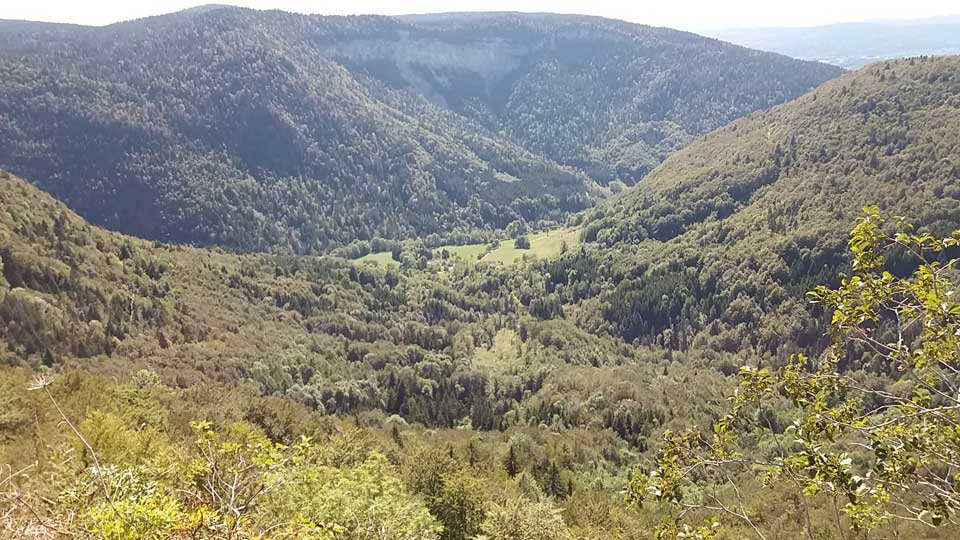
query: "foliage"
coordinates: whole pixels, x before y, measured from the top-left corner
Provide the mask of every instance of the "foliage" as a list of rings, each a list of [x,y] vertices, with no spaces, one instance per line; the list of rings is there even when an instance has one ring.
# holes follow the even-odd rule
[[[482,526],[483,534],[477,538],[489,540],[561,540],[573,538],[557,509],[547,502],[533,502],[520,498],[501,504],[494,504]]]
[[[178,502],[172,495],[152,481],[144,481],[140,472],[133,470],[109,469],[107,475],[113,495],[111,501],[97,504],[89,508],[82,517],[87,531],[92,537],[108,540],[157,540],[170,537],[183,527],[186,517]]]
[[[311,445],[310,439],[305,437],[292,448],[271,441],[243,424],[232,426],[234,431],[228,439],[213,431],[211,422],[202,421],[191,424],[197,436],[195,446],[199,456],[186,466],[186,477],[195,489],[193,497],[203,502],[204,506],[222,514],[231,533],[241,527],[260,499],[268,495],[282,483],[280,471],[301,461]]]
[[[343,538],[354,539],[380,538],[405,540],[438,538],[442,528],[421,501],[407,493],[401,480],[382,454],[374,453],[361,463],[350,468],[337,468],[324,465],[305,464],[285,471],[286,481],[273,493],[268,495],[259,510],[260,518],[268,522],[302,520],[334,531]]]
[[[353,427],[354,419],[331,419],[304,434],[314,438],[311,446],[291,447],[265,440],[260,426],[241,420],[253,411],[278,405],[278,401],[237,392],[228,386],[207,386],[202,393],[163,386],[147,398],[151,406],[167,412],[160,442],[114,436],[113,431],[136,429],[132,418],[100,427],[104,436],[94,439],[92,420],[117,406],[116,398],[136,389],[138,382],[151,377],[142,374],[129,383],[118,384],[109,378],[74,372],[48,379],[45,387],[56,400],[37,400],[31,431],[42,435],[44,444],[35,446],[32,433],[21,434],[0,448],[0,461],[39,463],[11,476],[15,489],[7,493],[8,484],[0,485],[0,498],[14,502],[6,521],[0,520],[0,533],[18,537],[17,531],[38,530],[90,538],[206,538],[217,539],[292,538],[473,538],[479,534],[493,503],[521,493],[537,494],[537,481],[527,474],[528,487],[505,480],[495,456],[506,449],[509,434],[493,434],[465,440],[463,430],[428,431],[412,425],[404,429],[408,448],[399,450],[392,442],[390,424],[367,416],[364,430]],[[624,444],[583,431],[571,435],[569,440],[584,440],[582,457],[564,458],[549,446],[553,435],[535,429],[516,429],[524,434],[524,453],[534,460],[566,461],[566,467],[592,469]],[[76,435],[53,413],[55,402],[76,422],[102,467],[93,467],[71,448]],[[28,370],[0,370],[0,378],[17,397],[36,395],[27,391]],[[141,454],[145,449],[168,458],[135,465],[124,463],[126,454]],[[288,425],[306,425],[318,413],[296,406]],[[544,511],[532,509],[510,518],[515,525],[538,520]],[[215,432],[210,422],[186,422],[197,414],[217,419]],[[443,465],[431,468],[426,459],[432,457]],[[615,491],[602,496],[615,503]],[[9,469],[5,469],[0,481],[6,481]],[[407,486],[415,482],[419,493]]]
[[[632,184],[678,146],[741,115],[792,98],[840,72],[834,68],[735,47],[684,33],[587,18],[525,15],[410,20],[378,17],[322,17],[224,7],[125,22],[108,28],[15,24],[0,35],[0,164],[49,191],[98,225],[155,240],[296,253],[315,253],[361,241],[369,251],[383,241],[423,237],[430,246],[490,242],[512,223],[559,224],[569,214],[591,206],[604,192],[595,184],[621,176]],[[515,43],[516,49],[492,45],[490,40]]]
[[[429,503],[431,510],[443,524],[444,528],[442,536],[443,540],[469,540],[475,538],[481,531],[481,527],[486,515],[487,501],[484,486],[481,480],[468,471],[462,469],[444,478],[441,490]]]
[[[740,382],[730,413],[714,423],[711,437],[693,431],[665,434],[653,473],[636,473],[628,496],[637,502],[649,499],[674,503],[683,509],[704,508],[720,511],[744,521],[763,539],[758,517],[746,509],[737,480],[741,473],[762,474],[765,485],[780,482],[794,486],[802,496],[810,538],[823,533],[811,523],[810,508],[817,499],[829,499],[837,510],[835,526],[842,537],[844,527],[863,532],[899,521],[916,522],[930,527],[957,526],[956,512],[960,509],[960,477],[956,466],[960,450],[957,430],[960,396],[957,392],[960,369],[960,304],[955,299],[957,258],[942,259],[960,245],[960,230],[945,238],[915,232],[901,220],[891,232],[877,208],[868,208],[849,238],[853,273],[835,289],[819,287],[809,296],[832,314],[831,328],[834,344],[817,362],[801,354],[781,370],[741,367]],[[863,348],[897,383],[879,387],[844,364],[852,348]],[[699,476],[731,486],[735,502],[724,502],[713,487],[705,502],[697,502],[691,485]],[[897,277],[887,270],[887,253],[908,252],[918,261],[918,268],[907,277]],[[736,444],[752,439],[755,433],[775,441],[777,449],[760,463]],[[791,425],[781,432],[762,411],[785,397],[793,405]]]
[[[677,350],[759,351],[781,367],[792,352],[825,346],[824,325],[801,299],[805,292],[820,284],[837,285],[836,276],[847,268],[843,240],[861,207],[877,204],[886,213],[910,216],[931,233],[946,234],[960,223],[958,132],[952,127],[960,118],[960,58],[945,57],[908,59],[881,63],[832,80],[794,101],[733,122],[670,156],[664,164],[644,179],[642,189],[633,189],[586,213],[582,226],[585,244],[543,267],[550,277],[548,288],[566,304],[581,302],[578,323],[594,332],[608,332],[642,344],[657,344]],[[889,260],[894,273],[910,272],[913,261],[899,253]]]

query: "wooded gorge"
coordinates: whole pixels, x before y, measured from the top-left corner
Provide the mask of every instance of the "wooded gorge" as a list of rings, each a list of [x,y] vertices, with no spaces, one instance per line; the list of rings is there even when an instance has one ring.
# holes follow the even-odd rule
[[[377,17],[316,17],[238,9],[215,9],[200,13],[172,15],[98,28],[66,28],[8,23],[0,38],[0,165],[54,194],[95,224],[148,239],[266,251],[316,253],[357,240],[422,238],[431,245],[488,241],[514,221],[537,226],[561,223],[569,214],[594,205],[611,181],[632,184],[675,149],[742,114],[788,100],[839,73],[837,69],[736,47],[684,33],[608,21],[556,16],[491,16],[400,19]],[[686,78],[691,69],[705,72]]]
[[[216,7],[97,28],[0,21],[0,166],[0,252],[0,538],[61,539],[553,540],[558,539],[949,539],[958,535],[959,309],[955,297],[960,239],[960,58],[891,59],[851,73],[668,30],[587,17],[503,14],[390,17],[321,17]],[[523,256],[491,259],[501,240]],[[550,231],[556,251],[537,250]]]

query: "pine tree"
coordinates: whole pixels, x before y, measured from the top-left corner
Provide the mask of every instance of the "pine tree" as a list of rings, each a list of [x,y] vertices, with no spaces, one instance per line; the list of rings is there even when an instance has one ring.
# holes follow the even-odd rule
[[[566,498],[567,494],[566,486],[563,484],[559,469],[555,463],[551,463],[548,474],[546,484],[544,487],[547,495],[558,499],[562,499]]]
[[[504,466],[505,470],[510,477],[516,476],[520,471],[519,464],[514,447],[511,445],[509,448],[508,454],[504,462]]]
[[[478,450],[474,441],[470,439],[467,450],[469,464],[472,468],[476,466],[479,459],[479,455]]]
[[[403,448],[404,446],[403,440],[400,432],[396,424],[393,424],[391,432],[392,439],[396,443],[398,447]]]

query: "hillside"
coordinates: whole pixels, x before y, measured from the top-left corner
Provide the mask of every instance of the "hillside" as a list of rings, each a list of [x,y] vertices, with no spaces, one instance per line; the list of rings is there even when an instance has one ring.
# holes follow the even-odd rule
[[[431,244],[487,242],[513,222],[547,225],[594,204],[604,193],[599,186],[618,178],[630,184],[690,139],[748,112],[790,99],[838,73],[832,68],[745,49],[683,33],[590,18],[499,15],[486,17],[444,16],[409,19],[374,17],[319,17],[228,8],[186,12],[97,28],[7,22],[0,41],[0,165],[34,182],[98,225],[153,240],[310,254],[357,240],[423,238]]]
[[[632,185],[670,153],[695,137],[747,113],[777,104],[841,73],[827,66],[810,63],[799,64],[782,57],[736,47],[688,33],[592,17],[512,13],[452,14],[405,16],[373,30],[357,26],[324,42],[324,51],[355,73],[363,74],[391,90],[416,93],[513,140],[525,148],[563,164],[577,167],[603,183],[616,179]]]
[[[818,61],[836,65],[849,69],[857,69],[881,60],[932,55],[954,55],[960,53],[960,17],[938,17],[929,19],[848,23],[814,27],[790,28],[752,28],[720,30],[707,33],[713,37],[747,47],[774,52],[796,58]]]
[[[877,204],[942,234],[960,224],[959,58],[892,61],[831,81],[793,102],[737,120],[671,156],[639,186],[573,220],[571,227],[528,237],[531,252],[555,246],[560,257],[501,265],[521,250],[513,240],[483,256],[477,245],[434,249],[423,241],[389,242],[388,266],[327,256],[240,254],[143,240],[98,228],[25,180],[0,172],[0,537],[53,539],[369,540],[544,540],[660,538],[858,538],[865,522],[872,538],[956,538],[957,472],[939,464],[957,459],[957,398],[856,344],[838,343],[835,372],[810,371],[826,345],[826,324],[807,308],[804,293],[818,283],[836,283],[848,260],[844,247],[860,205]],[[960,314],[946,268],[935,279],[909,284],[929,314],[912,348],[936,357],[904,355],[954,389],[957,377],[955,350]],[[832,439],[823,418],[856,431],[867,421],[891,434],[878,440],[871,429]],[[794,351],[805,351],[786,385],[767,382]],[[910,274],[917,261],[893,250],[886,266],[896,276]],[[838,380],[865,394],[863,401],[817,385]],[[914,512],[905,518],[873,520],[866,507]],[[672,474],[696,459],[707,446],[714,466]],[[891,476],[907,482],[888,499],[875,487]],[[913,466],[934,442],[935,471]],[[723,514],[710,502],[737,504],[742,514]],[[885,337],[879,323],[858,336]],[[583,241],[556,246],[580,229]],[[863,271],[892,284],[880,267]],[[882,496],[860,498],[863,485]],[[684,530],[679,518],[705,529]]]
[[[501,540],[647,537],[669,515],[661,504],[627,509],[622,502],[635,466],[651,463],[666,432],[711,424],[726,403],[722,396],[739,364],[763,358],[748,351],[683,351],[626,345],[618,338],[587,333],[567,318],[557,293],[548,294],[549,278],[534,265],[506,271],[496,266],[447,262],[418,271],[408,267],[381,269],[327,257],[242,255],[146,242],[95,228],[28,183],[0,171],[0,464],[4,464],[0,497],[15,503],[0,516],[0,536],[59,539],[151,534],[169,538],[255,539],[270,531],[277,538],[364,539],[372,529],[381,537],[441,540],[470,540],[481,531]],[[783,483],[749,492],[746,502],[787,540],[804,538],[800,508],[780,503],[795,495]],[[254,464],[236,473],[249,506],[237,506],[206,482],[237,461]],[[908,523],[876,529],[881,536],[893,530],[919,538],[950,538],[955,529],[932,530]],[[833,510],[821,497],[807,509],[826,530]],[[746,538],[750,530],[732,520],[722,526],[735,538]],[[67,428],[58,412],[78,425],[83,442]],[[221,507],[244,518],[235,522]]]
[[[641,189],[633,189],[588,214],[583,227],[587,248],[547,266],[553,290],[567,303],[587,299],[581,322],[590,329],[610,331],[631,340],[662,343],[675,347],[705,346],[732,351],[754,349],[774,351],[809,345],[821,335],[804,306],[803,294],[818,284],[832,282],[844,265],[846,235],[861,207],[876,204],[886,213],[904,216],[935,233],[950,233],[960,222],[960,135],[954,127],[960,118],[960,57],[881,62],[827,83],[795,101],[740,119],[676,153],[647,177]],[[914,263],[906,256],[891,261],[891,270],[904,271]]]
[[[96,538],[151,533],[163,538],[255,539],[270,531],[274,538],[364,539],[372,529],[382,538],[406,538],[404,530],[429,540],[469,540],[481,531],[501,540],[648,537],[669,515],[663,505],[623,506],[634,466],[648,466],[667,432],[714,425],[739,363],[763,360],[749,351],[684,351],[624,345],[618,338],[590,335],[567,320],[557,295],[546,293],[548,278],[535,267],[505,273],[496,266],[455,264],[422,272],[402,267],[385,270],[331,258],[242,255],[150,243],[97,229],[22,180],[0,172],[0,463],[4,464],[0,498],[15,503],[0,516],[0,535],[18,538]],[[793,490],[786,482],[747,492],[745,502],[786,540],[805,539],[801,507],[790,502]],[[237,506],[207,482],[237,460],[255,465],[237,472],[248,505]],[[880,538],[895,531],[915,538],[950,539],[957,529],[907,523],[875,528]],[[808,508],[819,530],[833,530],[829,498],[813,497]],[[730,519],[722,528],[734,538],[750,537],[746,526]],[[875,388],[896,388],[897,381],[867,371]],[[763,457],[764,447],[752,437],[743,451]],[[78,425],[83,441],[70,432],[58,412]],[[787,412],[780,408],[764,413],[774,423]],[[237,511],[238,523],[219,508]]]
[[[243,255],[150,243],[94,228],[48,196],[18,178],[0,172],[0,359],[6,364],[62,369],[76,367],[109,373],[129,373],[133,368],[147,367],[183,387],[204,381],[247,382],[264,394],[284,396],[330,414],[350,414],[379,409],[431,427],[451,427],[467,416],[484,429],[499,428],[507,419],[547,413],[524,410],[553,375],[569,369],[612,370],[654,353],[625,347],[619,340],[592,336],[565,320],[557,300],[545,292],[544,277],[446,259],[424,271],[398,266],[385,269],[335,258]],[[635,443],[637,434],[624,431],[623,437]],[[640,399],[632,392],[621,399]],[[645,368],[634,375],[650,376]]]
[[[52,392],[91,440],[104,463],[110,463],[109,482],[153,482],[154,489],[179,488],[177,509],[196,504],[188,474],[169,474],[194,447],[189,421],[211,420],[226,440],[295,443],[300,435],[316,437],[310,459],[342,470],[357,482],[370,481],[352,469],[373,452],[381,458],[376,475],[404,488],[362,490],[378,503],[371,520],[398,504],[398,519],[407,519],[410,505],[439,504],[438,477],[424,485],[423,475],[449,475],[458,470],[473,482],[468,493],[482,516],[488,505],[524,506],[532,496],[544,497],[536,508],[557,511],[544,492],[575,509],[585,500],[604,501],[610,512],[567,517],[566,524],[612,537],[640,518],[619,509],[620,491],[596,486],[625,486],[630,463],[665,422],[704,415],[724,384],[719,373],[690,366],[661,351],[628,347],[616,338],[592,336],[565,320],[557,299],[546,294],[544,276],[449,260],[423,271],[399,266],[385,270],[336,258],[241,255],[143,241],[96,228],[25,181],[0,171],[0,456],[0,464],[18,468],[39,461],[30,474],[1,479],[0,500],[6,501],[10,480],[49,522],[95,539],[91,531],[107,522],[88,513],[97,497],[57,497],[62,485],[84,492],[90,488],[86,451],[58,463],[55,483],[46,477],[53,452],[73,452],[74,443],[46,399],[28,390],[30,374],[45,374],[53,379]],[[20,514],[20,506],[0,517],[0,536],[36,536],[36,514]],[[430,505],[429,524],[459,519]],[[304,486],[301,469],[276,466],[271,471],[300,477],[290,485]],[[238,538],[219,534],[217,513],[209,519],[209,538]],[[277,518],[261,517],[243,526],[275,527]],[[314,493],[335,493],[325,475]],[[507,453],[515,453],[512,469],[502,467]],[[322,515],[330,509],[316,501],[310,508]],[[439,538],[434,526],[420,538]],[[532,524],[542,527],[544,516],[532,516]],[[628,522],[609,522],[608,515],[619,515]],[[38,538],[63,538],[49,530]],[[705,382],[690,387],[690,376]],[[123,504],[151,503],[127,498]]]

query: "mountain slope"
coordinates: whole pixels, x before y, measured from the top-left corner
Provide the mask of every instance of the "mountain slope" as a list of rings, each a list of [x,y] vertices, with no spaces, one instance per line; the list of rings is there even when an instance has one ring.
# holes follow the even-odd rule
[[[424,237],[431,243],[487,240],[513,221],[554,222],[593,204],[600,194],[590,177],[555,162],[583,167],[602,182],[618,175],[631,182],[692,136],[742,114],[790,98],[836,74],[831,68],[794,61],[680,33],[606,21],[507,15],[478,20],[456,17],[412,21],[379,17],[319,17],[228,8],[175,14],[99,28],[4,23],[15,30],[0,35],[0,165],[30,179],[97,224],[151,239],[308,253],[360,239]],[[371,48],[408,56],[417,51],[447,51],[442,63],[416,57],[384,62],[363,52]],[[686,57],[695,65],[712,58],[722,69],[690,76],[679,64]],[[518,50],[516,62],[503,62],[502,46]],[[610,159],[621,172],[595,170],[598,162]],[[546,35],[562,30],[554,39],[557,48],[546,47]],[[614,68],[627,70],[621,82],[612,75]],[[400,70],[396,82],[385,75]],[[605,48],[581,55],[601,43]],[[715,85],[723,91],[706,94]]]
[[[549,489],[575,507],[603,499],[617,512],[631,465],[667,422],[703,416],[724,385],[719,373],[672,364],[658,351],[634,349],[615,339],[591,336],[564,319],[543,320],[531,315],[534,303],[546,301],[542,277],[448,264],[441,271],[381,270],[333,258],[243,255],[147,242],[96,228],[26,182],[0,171],[0,461],[18,474],[4,473],[3,496],[16,489],[22,521],[14,508],[3,507],[0,537],[37,537],[38,522],[86,538],[103,537],[106,526],[132,537],[183,537],[184,527],[173,518],[144,521],[138,517],[75,517],[104,501],[89,486],[89,455],[61,421],[60,409],[94,449],[108,483],[129,467],[144,478],[182,482],[185,509],[195,478],[169,472],[197,463],[184,457],[197,440],[190,423],[204,422],[258,452],[266,440],[293,445],[303,436],[313,438],[312,450],[281,485],[305,486],[305,493],[330,494],[326,483],[303,482],[306,463],[334,463],[349,468],[362,453],[381,448],[395,487],[384,493],[384,474],[362,474],[345,486],[337,501],[306,506],[341,509],[360,492],[369,493],[379,520],[388,502],[409,515],[412,494],[432,489],[425,480],[458,472],[479,480],[465,492],[478,504],[500,501],[505,489],[527,494]],[[580,516],[570,527],[591,527],[591,538],[618,538],[654,518],[609,519],[606,512]],[[346,538],[369,538],[371,529],[351,511],[335,535]],[[255,538],[204,519],[206,532],[191,524],[188,536]],[[279,519],[266,517],[261,503],[247,526],[277,535]],[[396,520],[376,529],[378,537],[440,539],[439,533],[397,535]],[[515,489],[502,461],[509,451],[515,455],[519,488]],[[312,526],[293,529],[288,538],[327,536]],[[36,379],[49,380],[56,407],[36,387]],[[54,481],[34,464],[44,459],[57,467]],[[113,489],[118,505],[142,499]],[[303,525],[302,504],[298,502],[288,517]],[[432,505],[433,515],[457,524],[456,518]],[[530,527],[543,527],[542,513],[530,517]],[[410,479],[410,492],[395,490]],[[270,475],[281,472],[271,460]]]
[[[588,179],[539,159],[510,144],[479,135],[461,142],[457,127],[440,122],[423,125],[373,99],[341,67],[280,32],[286,21],[267,16],[268,27],[259,26],[261,15],[252,12],[223,10],[186,18],[162,19],[78,33],[71,41],[38,44],[42,50],[1,65],[4,137],[1,162],[38,180],[39,184],[96,222],[145,237],[182,242],[217,243],[252,249],[285,248],[295,251],[313,251],[359,238],[407,236],[504,226],[515,219],[537,220],[582,207],[591,199]]]
[[[401,17],[371,28],[360,25],[322,41],[325,52],[355,72],[364,73],[391,89],[410,89],[509,138],[536,153],[582,169],[601,182],[618,178],[631,185],[674,150],[701,134],[749,112],[778,104],[840,73],[829,66],[795,62],[779,56],[749,50],[682,32],[592,17],[539,14],[495,13],[473,14],[452,13]]]
[[[706,363],[712,362],[728,374],[742,357],[724,353],[690,354],[628,346],[616,338],[592,336],[563,319],[545,320],[532,316],[536,302],[560,305],[546,293],[544,275],[465,265],[445,266],[442,271],[380,270],[327,257],[244,255],[146,242],[93,227],[34,186],[0,171],[0,463],[17,474],[5,477],[4,493],[20,501],[0,517],[0,537],[35,537],[37,529],[67,531],[56,536],[101,537],[119,532],[137,537],[255,538],[260,533],[296,538],[328,534],[313,523],[336,524],[340,538],[398,537],[396,519],[374,529],[352,509],[373,507],[376,519],[411,515],[411,501],[430,501],[409,519],[448,524],[457,536],[416,533],[416,538],[467,538],[460,527],[466,499],[472,516],[501,511],[505,518],[471,520],[496,537],[510,537],[517,531],[544,530],[544,515],[550,519],[549,538],[620,539],[647,535],[664,517],[657,505],[626,509],[622,499],[632,471],[656,454],[656,442],[691,425],[711,426],[724,409],[723,395],[732,380]],[[173,472],[202,468],[205,447],[197,443],[197,428],[228,463],[264,460],[272,479],[284,475],[237,530],[217,512],[195,523],[186,511],[220,507],[196,495],[197,477]],[[789,502],[791,486],[779,485],[772,491],[750,490],[744,502],[765,515],[782,515],[781,539],[805,539],[799,507]],[[294,446],[301,436],[312,437],[311,449],[292,465],[271,442]],[[112,498],[99,496],[102,487],[89,462],[101,464]],[[830,523],[834,508],[815,505],[811,511],[817,523]],[[163,518],[149,519],[155,493],[164,496]],[[381,468],[356,470],[371,452],[380,455]],[[735,523],[725,526],[733,538],[746,538],[752,531]],[[517,508],[534,505],[535,513],[500,510],[505,503]],[[61,419],[67,418],[90,446],[83,445]],[[112,503],[123,505],[123,514],[105,514]],[[950,531],[926,538],[950,538]]]
[[[633,189],[588,215],[584,235],[592,248],[557,261],[550,269],[554,288],[568,301],[589,298],[583,319],[589,327],[606,329],[630,339],[665,342],[676,348],[707,344],[730,351],[754,348],[772,350],[806,344],[820,335],[802,302],[803,294],[818,284],[831,282],[843,266],[846,235],[861,207],[876,204],[885,212],[908,217],[915,224],[943,234],[957,229],[960,222],[960,135],[955,128],[960,117],[960,57],[916,59],[877,64],[832,81],[794,101],[731,123],[675,154],[646,179],[641,189]],[[905,256],[891,261],[891,270],[905,271],[913,263]]]
[[[379,410],[433,427],[451,427],[467,418],[477,430],[503,429],[519,419],[551,423],[556,412],[542,404],[554,402],[573,372],[589,372],[592,383],[578,390],[571,401],[598,413],[571,415],[566,424],[584,427],[597,420],[631,444],[640,444],[653,428],[653,415],[625,423],[618,410],[634,411],[643,402],[640,381],[654,375],[640,360],[657,353],[625,347],[619,340],[591,335],[541,306],[558,304],[546,294],[544,277],[451,262],[425,271],[379,268],[334,258],[226,254],[221,251],[155,244],[95,228],[52,198],[23,181],[0,170],[0,365],[47,366],[59,371],[73,367],[113,374],[127,374],[146,367],[185,388],[209,380],[248,384],[258,393],[285,397],[333,415]],[[604,392],[610,377],[635,380],[637,388],[615,392],[603,404],[584,405],[597,392]]]

